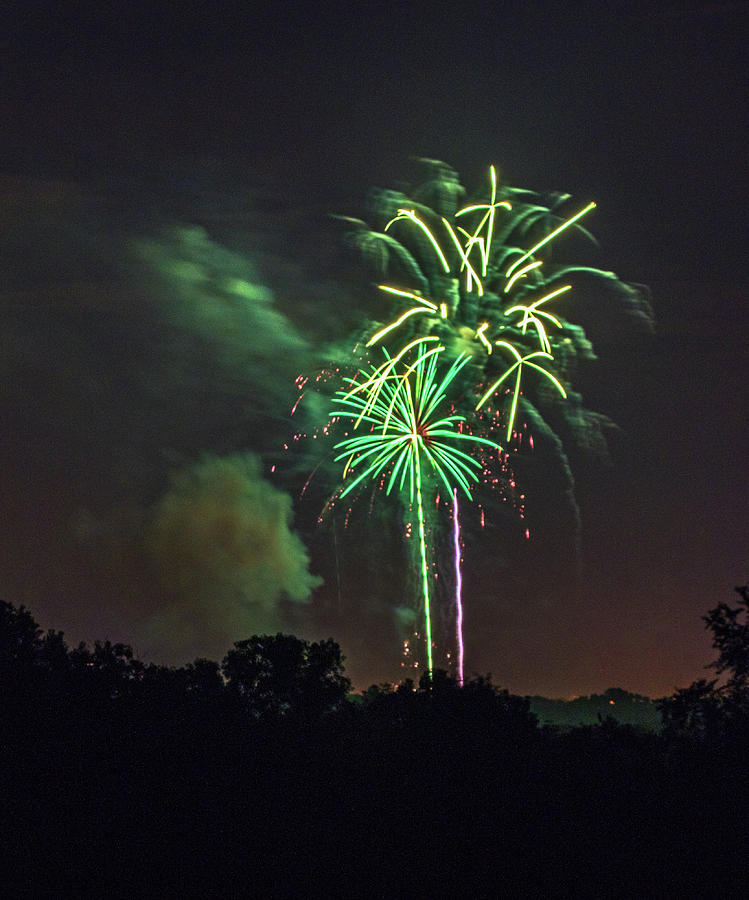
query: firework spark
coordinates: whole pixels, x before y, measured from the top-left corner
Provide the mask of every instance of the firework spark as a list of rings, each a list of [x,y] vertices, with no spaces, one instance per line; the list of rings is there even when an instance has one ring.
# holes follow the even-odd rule
[[[360,362],[361,371],[338,392],[333,418],[354,420],[352,430],[336,445],[337,461],[346,460],[343,486],[334,496],[340,499],[368,482],[388,493],[394,490],[418,513],[422,577],[430,670],[432,664],[423,493],[446,487],[453,498],[453,533],[456,585],[456,635],[459,678],[463,677],[462,615],[458,490],[468,491],[472,480],[512,501],[522,520],[525,495],[517,492],[512,455],[534,446],[527,422],[516,423],[521,393],[524,414],[535,431],[552,438],[554,458],[564,471],[574,520],[577,513],[565,449],[543,417],[548,413],[555,428],[562,418],[566,431],[576,442],[594,428],[601,437],[601,418],[580,408],[579,396],[571,392],[577,361],[596,358],[582,327],[566,320],[549,302],[591,283],[608,292],[614,289],[626,315],[649,327],[653,318],[644,290],[618,281],[613,273],[585,266],[553,263],[559,237],[574,232],[597,244],[579,221],[596,207],[592,201],[569,216],[558,212],[570,198],[568,194],[542,194],[500,185],[494,165],[489,170],[489,190],[461,209],[458,198],[466,195],[451,167],[435,160],[422,160],[427,177],[412,188],[411,197],[392,191],[377,192],[373,208],[380,230],[373,230],[363,221],[346,219],[347,241],[377,273],[375,285],[393,301],[389,317],[367,324],[358,337],[367,352],[380,345],[386,359],[378,366]],[[472,378],[454,398],[446,417],[439,420],[435,408],[447,400],[446,389],[470,357]],[[441,360],[456,360],[441,383],[436,376]],[[489,438],[506,433],[508,447],[503,451]],[[569,390],[573,403],[559,404],[555,395],[567,398]],[[479,503],[480,525],[485,526],[485,507]],[[464,441],[474,441],[470,453],[463,453]]]
[[[563,397],[567,396],[565,389],[556,377],[537,363],[530,361],[538,357],[552,360],[554,356],[544,351],[535,351],[522,357],[513,345],[505,341],[497,340],[494,345],[504,347],[514,355],[516,360],[504,373],[500,378],[496,380],[484,394],[479,401],[476,407],[477,411],[496,390],[512,373],[516,371],[516,378],[511,407],[507,427],[507,441],[512,436],[520,391],[522,370],[524,364],[543,374],[553,383]]]
[[[464,679],[464,658],[463,625],[462,584],[460,538],[459,509],[457,489],[453,489],[453,531],[454,563],[456,583],[455,594],[456,616],[456,637],[458,657],[457,667],[458,675],[458,682],[462,687]]]
[[[492,440],[460,432],[457,428],[466,420],[458,414],[441,415],[440,408],[446,404],[448,391],[459,373],[469,360],[467,356],[458,357],[442,377],[438,377],[438,356],[444,347],[433,347],[421,340],[412,348],[416,357],[415,362],[400,361],[403,371],[398,371],[386,352],[386,375],[381,368],[360,373],[361,379],[350,379],[351,389],[339,391],[330,416],[353,419],[353,432],[335,445],[336,461],[346,460],[343,479],[351,478],[341,491],[341,497],[346,496],[364,481],[372,481],[389,472],[385,494],[390,494],[394,487],[413,505],[415,500],[419,530],[419,541],[428,671],[433,671],[430,595],[423,494],[424,477],[428,472],[452,494],[459,486],[470,499],[470,484],[478,479],[482,465],[460,446],[484,445],[499,450],[499,446]],[[359,425],[369,426],[368,431],[356,432]],[[370,393],[376,390],[376,396],[373,401]]]
[[[475,410],[480,409],[490,395],[514,373],[515,377],[508,418],[507,440],[512,434],[525,365],[542,373],[553,382],[562,395],[566,397],[566,390],[557,377],[531,360],[538,356],[553,362],[552,345],[547,332],[549,325],[562,329],[561,320],[540,306],[571,289],[571,285],[567,284],[548,292],[528,303],[516,303],[501,310],[502,298],[518,290],[522,293],[544,286],[544,278],[540,271],[544,261],[535,258],[536,252],[574,225],[596,206],[592,202],[568,218],[525,251],[518,248],[500,248],[492,271],[493,249],[498,210],[512,213],[512,204],[507,200],[497,200],[497,175],[495,167],[490,166],[491,193],[488,202],[468,205],[455,213],[455,227],[442,215],[441,221],[457,254],[457,262],[453,267],[433,231],[416,210],[403,207],[385,224],[385,233],[398,222],[416,228],[428,239],[428,245],[437,257],[443,273],[455,281],[465,272],[465,293],[484,297],[484,280],[493,279],[503,283],[501,290],[497,286],[500,316],[507,317],[520,313],[521,317],[514,327],[528,352],[523,356],[514,346],[503,340],[492,342],[487,334],[490,324],[487,320],[475,329],[474,338],[490,357],[494,346],[506,346],[516,358],[479,400]],[[416,316],[425,315],[443,319],[460,317],[460,310],[444,301],[387,284],[379,284],[378,288],[396,297],[400,301],[412,301],[405,310],[401,307],[393,320],[377,330],[368,340],[367,347],[380,343]],[[457,218],[482,213],[472,231],[457,224]],[[481,264],[475,269],[469,258],[474,248],[478,249]],[[535,332],[538,344],[528,346],[528,331],[530,325]]]

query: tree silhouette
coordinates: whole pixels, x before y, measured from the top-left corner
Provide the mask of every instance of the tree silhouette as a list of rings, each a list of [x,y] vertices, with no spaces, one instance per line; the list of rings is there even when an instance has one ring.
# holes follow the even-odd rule
[[[738,607],[731,607],[722,602],[703,617],[707,629],[711,630],[713,637],[713,647],[719,651],[718,658],[709,665],[719,673],[729,672],[728,686],[733,690],[744,690],[748,688],[749,676],[749,584],[734,589],[740,598]]]
[[[43,632],[29,610],[22,605],[18,608],[4,601],[0,601],[0,670],[6,675],[12,670],[20,668],[26,669],[38,662],[44,643],[42,637]]]
[[[528,701],[493,686],[489,677],[469,679],[463,686],[440,669],[420,681],[369,688],[359,699],[346,699],[340,649],[330,640],[312,644],[289,635],[259,636],[238,643],[220,666],[206,659],[179,668],[142,664],[126,645],[104,642],[66,652],[60,632],[43,633],[27,610],[0,605],[0,661],[3,667],[0,692],[26,684],[25,704],[12,719],[5,704],[0,739],[0,817],[4,855],[3,883],[13,896],[54,896],[70,881],[80,893],[114,892],[232,894],[240,880],[269,886],[268,895],[324,894],[334,882],[343,896],[404,894],[482,896],[497,877],[497,846],[505,856],[501,885],[517,895],[592,892],[637,894],[644,882],[671,896],[711,895],[718,878],[728,879],[727,897],[745,894],[746,742],[741,743],[725,694],[702,681],[674,698],[672,720],[684,722],[686,739],[663,738],[611,720],[565,731],[538,727]],[[739,616],[721,607],[707,615],[735,663],[747,595],[742,592]],[[635,696],[614,688],[597,698],[618,705]],[[691,739],[701,728],[707,737],[702,743]],[[420,836],[416,855],[411,849],[414,832]]]
[[[701,679],[660,701],[659,706],[666,736],[670,738],[689,739],[732,744],[749,738],[749,584],[734,588],[740,598],[738,606],[734,607],[722,602],[702,617],[706,628],[712,632],[712,644],[719,656],[706,667],[729,676],[721,685],[718,679],[709,680]]]
[[[275,635],[255,636],[236,643],[223,660],[222,671],[230,691],[241,700],[255,717],[266,720],[286,717],[312,719],[334,708],[344,700],[350,687],[349,679],[343,675],[343,658],[339,646],[331,639],[309,643],[294,636],[279,633]]]

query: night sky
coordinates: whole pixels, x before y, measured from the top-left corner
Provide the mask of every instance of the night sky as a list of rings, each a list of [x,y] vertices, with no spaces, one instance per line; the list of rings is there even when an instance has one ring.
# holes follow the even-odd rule
[[[388,560],[377,578],[370,541],[336,535],[339,565],[331,569],[332,535],[314,530],[314,499],[299,498],[307,457],[278,454],[297,426],[289,414],[298,373],[315,369],[367,314],[361,292],[336,268],[329,212],[366,217],[366,193],[412,180],[416,155],[447,161],[475,191],[495,163],[505,183],[540,190],[561,190],[598,205],[587,224],[601,243],[599,266],[650,288],[657,324],[653,337],[600,332],[599,360],[579,386],[589,407],[610,416],[622,429],[611,442],[612,466],[574,468],[583,527],[579,557],[567,566],[551,566],[557,505],[546,500],[543,476],[526,490],[545,535],[516,557],[478,537],[474,561],[467,535],[466,665],[517,693],[573,696],[616,686],[659,697],[702,676],[712,651],[699,617],[747,580],[747,407],[746,144],[748,3],[547,4],[308,4],[302,17],[289,4],[197,3],[121,3],[27,5],[0,37],[5,70],[0,98],[0,402],[2,462],[0,589],[3,599],[30,607],[42,626],[63,629],[68,640],[123,639],[147,659],[179,664],[202,654],[216,659],[250,633],[281,630],[339,640],[357,686],[399,677],[390,601],[370,592],[398,592],[398,565]],[[241,548],[227,551],[227,534],[245,538]],[[389,513],[375,510],[373,528]]]

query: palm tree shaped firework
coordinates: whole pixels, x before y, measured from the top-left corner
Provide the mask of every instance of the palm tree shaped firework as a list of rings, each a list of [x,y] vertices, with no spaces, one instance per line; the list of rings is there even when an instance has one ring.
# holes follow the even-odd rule
[[[571,400],[580,425],[596,429],[601,418],[581,408],[579,395],[569,396],[578,361],[596,358],[583,328],[571,322],[558,309],[551,313],[546,305],[552,300],[563,303],[581,280],[614,300],[625,318],[645,331],[652,329],[652,313],[643,287],[622,282],[613,273],[584,265],[552,265],[554,242],[574,231],[595,245],[595,239],[580,223],[596,206],[591,202],[565,217],[560,212],[570,199],[569,194],[542,195],[499,185],[495,167],[490,168],[488,199],[458,209],[458,201],[465,193],[454,170],[435,160],[420,160],[425,177],[409,193],[382,190],[373,196],[373,214],[382,230],[375,230],[362,221],[347,219],[346,244],[355,247],[381,280],[376,288],[393,300],[392,317],[385,323],[371,323],[363,335],[368,346],[385,345],[393,350],[420,336],[436,335],[452,358],[468,352],[475,375],[476,407],[485,406],[498,387],[503,386],[510,371],[540,370],[554,391],[538,390],[538,381],[515,380],[515,390],[508,390],[507,432],[511,437],[520,396],[534,408],[534,421],[543,421],[543,412],[557,413],[560,405],[553,397]],[[504,395],[496,405],[504,405]]]
[[[386,495],[396,486],[401,493],[407,485],[409,502],[413,504],[415,496],[419,531],[419,542],[428,673],[433,671],[429,571],[426,544],[423,493],[423,478],[427,474],[441,482],[451,496],[458,485],[470,499],[470,483],[476,480],[482,464],[458,447],[484,445],[498,450],[499,446],[492,440],[461,432],[457,429],[465,420],[462,415],[442,413],[449,389],[458,373],[470,361],[467,356],[459,357],[442,377],[438,378],[437,361],[445,347],[434,345],[435,338],[426,338],[410,348],[416,360],[401,362],[401,367],[394,366],[386,351],[386,364],[349,380],[349,389],[339,391],[331,416],[354,419],[353,432],[335,445],[338,454],[336,461],[346,460],[344,479],[350,474],[350,482],[340,491],[343,498],[365,480],[375,480],[389,471]]]
[[[571,197],[565,194],[542,195],[500,185],[494,167],[490,167],[488,196],[460,208],[465,192],[453,168],[434,160],[420,160],[423,177],[408,193],[381,191],[374,195],[372,210],[379,230],[357,219],[343,218],[346,246],[353,247],[379,279],[375,288],[393,304],[388,320],[368,323],[359,339],[368,348],[382,347],[386,362],[361,371],[348,390],[340,392],[333,416],[354,418],[354,431],[365,422],[370,432],[351,435],[336,445],[353,476],[341,495],[389,470],[388,492],[408,480],[410,499],[417,493],[429,671],[432,665],[426,556],[421,495],[425,468],[452,493],[456,484],[466,491],[469,473],[475,478],[480,467],[474,458],[456,449],[437,451],[437,443],[450,435],[460,443],[472,440],[474,449],[489,444],[499,449],[490,436],[501,429],[508,444],[519,437],[516,421],[520,410],[534,432],[553,448],[577,522],[573,481],[566,451],[547,418],[576,443],[594,434],[594,444],[605,446],[601,430],[609,421],[585,409],[572,384],[579,360],[596,359],[583,328],[569,321],[551,302],[564,305],[580,280],[601,287],[630,323],[651,330],[652,314],[644,288],[622,282],[612,273],[584,265],[553,265],[553,245],[564,235],[576,233],[595,245],[595,239],[580,223],[596,206],[590,202],[565,216],[561,214]],[[466,415],[452,415],[430,424],[426,435],[419,430],[425,409],[432,413],[462,369],[462,388],[452,401]],[[455,361],[442,381],[435,380],[438,354]],[[467,419],[482,409],[482,424]]]

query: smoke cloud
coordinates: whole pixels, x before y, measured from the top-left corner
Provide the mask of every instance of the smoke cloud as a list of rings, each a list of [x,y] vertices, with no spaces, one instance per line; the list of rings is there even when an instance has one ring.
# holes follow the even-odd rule
[[[197,655],[219,658],[237,641],[262,631],[293,630],[320,578],[309,573],[309,559],[302,538],[292,531],[292,496],[263,479],[263,458],[276,457],[292,429],[289,410],[297,394],[293,378],[311,364],[312,344],[282,308],[257,267],[257,254],[242,251],[262,227],[262,217],[245,201],[232,222],[218,224],[190,198],[181,212],[190,224],[179,223],[172,198],[145,196],[129,183],[107,193],[72,182],[32,181],[19,176],[0,180],[5,201],[0,212],[4,232],[0,305],[0,458],[3,462],[0,578],[3,599],[28,606],[45,626],[64,629],[70,643],[107,637],[132,643],[137,653],[160,662],[181,663]],[[292,280],[286,284],[298,310],[305,306],[305,288]],[[236,250],[227,249],[227,231],[232,231]]]
[[[149,624],[155,641],[164,634],[172,644],[176,639],[183,648],[212,646],[228,648],[238,636],[277,630],[282,620],[282,601],[306,601],[323,579],[309,573],[309,557],[303,542],[290,528],[292,518],[291,497],[262,478],[259,459],[251,454],[220,458],[208,457],[173,476],[168,492],[154,505],[146,539],[147,551],[166,600]]]

